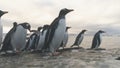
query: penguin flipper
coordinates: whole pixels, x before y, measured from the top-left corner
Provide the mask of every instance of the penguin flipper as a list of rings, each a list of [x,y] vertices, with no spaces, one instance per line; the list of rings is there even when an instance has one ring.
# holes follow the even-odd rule
[[[92,49],[94,49],[96,47],[96,43],[93,42],[91,48]]]
[[[69,46],[71,47],[75,46],[73,45]]]
[[[100,36],[98,38],[98,47],[99,47],[101,43]]]
[[[95,37],[92,42],[92,44],[91,49],[95,48],[97,44],[97,39]]]
[[[60,47],[63,47],[63,42],[62,40]]]

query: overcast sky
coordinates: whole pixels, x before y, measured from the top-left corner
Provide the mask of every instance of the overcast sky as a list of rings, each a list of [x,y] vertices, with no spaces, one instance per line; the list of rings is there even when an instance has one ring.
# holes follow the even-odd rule
[[[58,16],[60,9],[65,8],[75,9],[74,10],[74,11],[70,13],[66,16],[67,25],[73,27],[68,31],[71,33],[78,33],[83,29],[88,29],[88,33],[93,33],[101,29],[101,30],[105,30],[107,33],[116,34],[120,34],[120,29],[119,31],[120,25],[120,0],[0,0],[0,8],[1,10],[5,10],[9,12],[9,13],[3,16],[2,19],[2,23],[4,27],[4,32],[6,32],[10,29],[7,29],[12,27],[12,23],[15,21],[19,23],[25,22],[29,22],[33,28],[37,28],[39,26],[43,26],[45,24],[49,24]]]

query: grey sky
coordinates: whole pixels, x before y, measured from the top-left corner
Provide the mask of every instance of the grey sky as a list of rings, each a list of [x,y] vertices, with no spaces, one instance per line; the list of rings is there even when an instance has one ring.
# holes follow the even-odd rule
[[[66,17],[67,21],[67,25],[72,27],[69,32],[72,33],[78,33],[83,29],[89,29],[89,32],[95,32],[100,29],[106,30],[108,33],[119,34],[120,32],[119,28],[120,26],[120,0],[11,0],[0,0],[0,8],[1,10],[5,10],[9,11],[9,13],[2,17],[2,21],[4,26],[4,32],[6,32],[9,30],[6,28],[10,27],[8,28],[12,27],[12,23],[15,21],[20,23],[23,22],[29,22],[32,26],[33,28],[37,28],[39,26],[43,26],[45,24],[49,24],[57,17],[60,10],[60,9],[65,8],[71,8],[75,10],[74,12],[69,13]]]

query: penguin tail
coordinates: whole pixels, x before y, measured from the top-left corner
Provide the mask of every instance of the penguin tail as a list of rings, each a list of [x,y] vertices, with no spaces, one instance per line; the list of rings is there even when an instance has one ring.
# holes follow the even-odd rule
[[[75,46],[74,45],[74,44],[70,46],[71,47]]]
[[[20,51],[27,51],[27,48],[24,48]]]
[[[92,46],[90,49],[94,49],[95,47]]]
[[[76,46],[76,43],[75,43],[70,47]]]
[[[25,49],[20,50],[23,51],[25,51]]]

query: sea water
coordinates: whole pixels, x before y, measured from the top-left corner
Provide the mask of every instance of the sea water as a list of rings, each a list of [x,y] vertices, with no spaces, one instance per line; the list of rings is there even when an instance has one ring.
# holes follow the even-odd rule
[[[116,48],[120,48],[120,36],[102,36],[101,39],[102,37],[102,41],[100,47],[100,48],[111,49]],[[87,48],[91,48],[93,37],[94,36],[90,36],[86,35],[88,36],[84,36],[82,43],[81,42],[80,47]],[[70,47],[72,44],[73,46],[73,44],[75,41],[77,35],[76,34],[72,35],[70,33],[69,37],[68,42],[66,46],[66,47]],[[5,34],[3,34],[3,39],[5,36]]]
[[[114,48],[120,48],[120,37],[118,36],[102,36],[102,41],[100,47],[101,48],[111,49]],[[86,48],[91,48],[93,37],[94,36],[84,36],[84,38],[81,44],[80,45],[81,47]],[[70,47],[75,41],[77,35],[69,35],[69,39],[67,45],[67,47]]]

